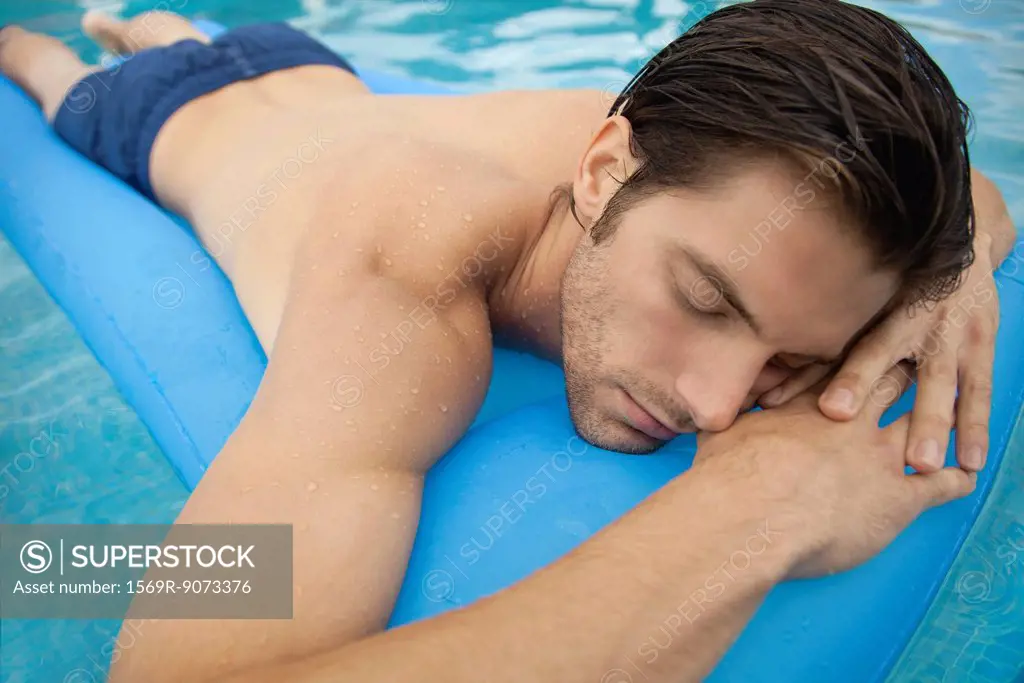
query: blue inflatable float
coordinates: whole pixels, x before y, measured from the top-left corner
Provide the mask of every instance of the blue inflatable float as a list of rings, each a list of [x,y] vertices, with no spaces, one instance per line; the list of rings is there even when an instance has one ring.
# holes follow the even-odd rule
[[[184,223],[166,213],[66,147],[48,128],[38,108],[17,88],[0,77],[0,227],[75,325],[188,486],[194,486],[245,412],[264,371],[265,358],[223,274],[215,267],[200,271],[189,258],[199,246]],[[391,623],[397,626],[463,605],[500,589],[551,563],[691,465],[695,441],[682,436],[654,458],[628,458],[591,447],[574,436],[565,402],[560,368],[529,357],[498,349],[493,380],[485,405],[468,435],[429,473],[423,513],[409,568]],[[709,681],[863,683],[882,680],[900,655],[937,592],[983,504],[999,467],[1024,394],[1024,368],[1017,351],[1024,346],[1024,278],[1007,268],[997,276],[1003,314],[997,347],[990,458],[974,496],[926,513],[877,558],[855,570],[825,579],[787,583],[774,590]],[[379,74],[361,74],[376,93],[442,94],[439,88]],[[637,643],[638,673],[662,640],[654,624],[650,643]],[[913,397],[905,397],[893,410],[906,411]]]

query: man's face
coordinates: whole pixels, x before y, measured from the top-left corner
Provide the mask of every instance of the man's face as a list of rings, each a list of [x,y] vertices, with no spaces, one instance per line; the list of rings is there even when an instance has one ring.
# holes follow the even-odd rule
[[[818,195],[817,186],[777,167],[763,165],[746,169],[712,191],[679,190],[656,195],[626,211],[612,236],[595,246],[589,236],[582,237],[562,280],[563,358],[571,416],[582,437],[601,448],[647,454],[681,431],[723,431],[762,395],[804,365],[841,356],[844,348],[892,298],[898,286],[896,275],[874,269],[868,252]]]

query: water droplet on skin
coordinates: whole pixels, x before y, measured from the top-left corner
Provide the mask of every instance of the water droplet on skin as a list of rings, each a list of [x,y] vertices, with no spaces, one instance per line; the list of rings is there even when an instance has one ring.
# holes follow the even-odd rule
[[[292,458],[297,458],[299,457],[299,453],[297,452],[293,452],[290,454]]]
[[[357,253],[363,253],[364,250],[361,248],[356,248],[355,251]]]
[[[339,235],[340,231],[335,231],[332,235],[333,238],[337,238]]]
[[[377,254],[381,254],[382,252],[382,246],[378,244],[376,247],[376,252]]]
[[[443,186],[437,186],[437,188],[436,188],[438,192],[445,192],[446,190],[447,189]]]
[[[359,202],[357,201],[355,201],[351,203],[352,208],[356,208],[359,206]]]
[[[435,364],[440,364],[440,357],[438,354],[434,354],[433,358]]]
[[[439,406],[439,408],[442,413],[446,413],[448,411],[448,407],[447,406],[442,404],[442,405]]]
[[[396,512],[392,512],[391,514],[391,518],[396,520],[401,518],[399,517],[401,517],[400,513]]]
[[[319,487],[317,483],[315,482],[309,482],[306,487],[307,491],[312,492],[316,491]]]
[[[419,389],[416,387],[414,387],[410,389],[410,393],[414,394],[414,395],[419,393]]]
[[[429,241],[430,239],[430,234],[428,233],[426,234],[424,234],[424,240]]]
[[[336,404],[331,403],[331,409],[339,413],[342,409],[342,407]]]
[[[421,221],[420,220],[417,224],[417,227],[420,228],[425,228],[427,227],[425,222]]]
[[[427,200],[422,200],[418,203],[422,206],[427,206],[428,204]]]
[[[468,214],[464,214],[463,219],[467,222],[471,222],[473,221],[473,217],[472,215],[467,213]]]
[[[303,593],[303,590],[301,586],[297,585],[296,584],[295,591],[296,597],[302,597]]]
[[[375,484],[371,484],[370,489],[374,491],[380,490],[379,489],[379,485]]]
[[[358,332],[362,329],[361,328],[358,324],[353,327],[353,331]]]
[[[347,419],[345,422],[346,425],[350,426],[354,425],[354,420],[351,419]]]
[[[247,486],[242,489],[242,493],[245,494],[250,492],[254,489],[253,488],[252,486]]]
[[[384,262],[386,266],[391,266],[393,262],[392,261],[391,259],[385,257]]]

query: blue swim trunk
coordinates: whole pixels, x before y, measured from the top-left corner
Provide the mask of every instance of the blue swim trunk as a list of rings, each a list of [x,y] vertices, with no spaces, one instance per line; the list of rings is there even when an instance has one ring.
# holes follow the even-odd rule
[[[146,196],[155,200],[149,177],[149,159],[152,147],[161,127],[177,110],[192,100],[236,82],[254,78],[275,71],[306,65],[331,65],[356,74],[348,62],[309,36],[283,23],[269,23],[242,27],[223,33],[209,44],[190,39],[165,46],[142,50],[121,64],[89,75],[70,88],[53,122],[54,130],[74,149],[120,178]]]

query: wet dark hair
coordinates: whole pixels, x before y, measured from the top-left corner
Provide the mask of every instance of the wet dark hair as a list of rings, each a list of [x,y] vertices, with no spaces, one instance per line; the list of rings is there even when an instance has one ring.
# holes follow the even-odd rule
[[[959,285],[961,272],[972,263],[974,218],[966,137],[971,125],[970,113],[939,68],[906,29],[877,12],[835,0],[756,0],[726,7],[708,15],[652,58],[633,78],[612,106],[608,115],[621,114],[632,124],[631,148],[640,165],[620,186],[592,230],[596,243],[611,235],[625,210],[660,190],[711,183],[739,162],[780,156],[817,177],[813,180],[855,225],[877,258],[877,266],[901,273],[904,296],[915,301],[939,301]]]

